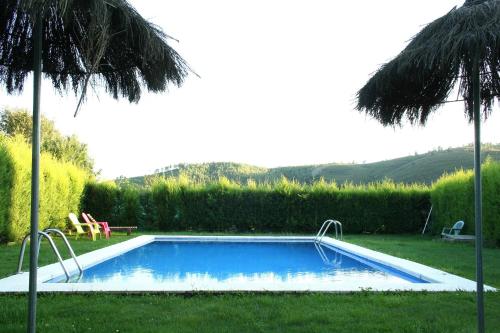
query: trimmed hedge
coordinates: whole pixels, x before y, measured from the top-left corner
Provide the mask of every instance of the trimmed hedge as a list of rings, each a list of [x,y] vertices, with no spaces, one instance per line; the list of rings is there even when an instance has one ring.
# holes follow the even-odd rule
[[[81,203],[81,211],[90,213],[95,218],[100,221],[109,221],[110,223],[115,220],[115,212],[118,201],[118,196],[119,190],[114,182],[104,182],[98,183],[94,181],[90,181],[85,186]]]
[[[445,175],[438,180],[433,186],[431,194],[431,201],[433,205],[433,228],[436,233],[440,232],[443,227],[450,227],[458,220],[463,220],[465,223],[463,233],[474,234],[475,225],[474,210],[474,175],[472,170],[465,171],[461,170],[451,174]],[[482,166],[483,229],[484,239],[500,244],[500,163],[488,159]]]
[[[148,189],[142,190],[130,187],[121,190],[108,183],[94,183],[88,184],[82,206],[82,210],[92,212],[100,219],[105,219],[112,225],[137,224],[145,229],[167,231],[185,231],[189,230],[204,231],[269,232],[283,232],[316,233],[324,220],[334,218],[342,222],[344,231],[350,233],[373,232],[388,233],[407,233],[419,231],[423,226],[427,212],[430,206],[428,187],[415,185],[411,186],[398,185],[388,182],[364,186],[346,185],[340,188],[335,184],[321,181],[311,185],[303,185],[283,179],[273,184],[258,185],[251,181],[246,185],[240,185],[222,177],[218,182],[206,184],[195,184],[182,177],[178,180],[172,179],[159,179]]]
[[[31,147],[21,138],[12,138],[0,137],[0,237],[12,241],[21,239],[29,232],[30,218],[31,186]],[[43,229],[49,226],[64,229],[66,226],[68,213],[72,211],[77,213],[86,181],[89,176],[86,172],[69,163],[62,163],[55,160],[48,154],[42,154],[40,166],[40,183],[39,228]]]

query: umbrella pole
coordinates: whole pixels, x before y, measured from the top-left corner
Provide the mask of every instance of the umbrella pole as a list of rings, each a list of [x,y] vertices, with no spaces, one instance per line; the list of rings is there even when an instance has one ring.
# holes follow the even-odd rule
[[[477,307],[477,325],[479,333],[483,333],[485,329],[484,322],[483,274],[482,259],[482,244],[483,240],[482,231],[482,201],[481,178],[481,150],[480,127],[481,122],[480,111],[480,94],[479,65],[478,61],[475,61],[473,71],[473,112],[475,140],[474,155],[474,177],[475,209],[475,232],[476,238],[475,243],[476,251],[476,255]]]
[[[36,312],[37,290],[38,243],[38,220],[39,190],[40,147],[40,130],[41,126],[40,107],[41,72],[42,52],[42,18],[40,14],[35,20],[33,29],[34,69],[33,114],[32,147],[32,175],[31,198],[30,254],[29,289],[29,299],[28,332],[33,333],[36,331]]]

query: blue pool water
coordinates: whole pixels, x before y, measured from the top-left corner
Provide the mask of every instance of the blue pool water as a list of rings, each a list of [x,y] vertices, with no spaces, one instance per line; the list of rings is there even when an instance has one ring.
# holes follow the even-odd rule
[[[425,281],[400,271],[342,251],[308,242],[234,242],[156,241],[130,251],[84,270],[83,276],[79,279],[71,282],[85,283],[92,282],[114,282],[167,283],[197,281],[210,281],[223,282],[237,279],[243,281],[267,280],[278,281],[307,281],[327,283],[351,279],[375,281],[397,282],[406,281],[410,283],[427,283]],[[48,282],[66,282],[61,277]]]

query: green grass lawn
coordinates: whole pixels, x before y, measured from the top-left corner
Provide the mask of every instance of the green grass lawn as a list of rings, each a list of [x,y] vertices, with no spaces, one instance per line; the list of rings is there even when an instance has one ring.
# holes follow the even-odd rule
[[[348,235],[345,240],[358,245],[402,258],[410,260],[455,274],[475,281],[475,249],[474,244],[470,243],[449,242],[443,241],[439,238],[415,236],[373,235],[369,236],[363,235]],[[500,288],[500,248],[483,248],[484,277],[485,283],[494,287]]]
[[[366,291],[357,293],[339,294],[322,294],[318,293],[300,294],[257,294],[253,293],[209,294],[203,293],[186,295],[158,294],[139,295],[135,294],[89,294],[81,295],[47,294],[39,296],[38,307],[39,332],[270,332],[475,332],[475,294],[459,292],[445,293],[379,293]],[[475,278],[474,247],[469,244],[446,243],[438,240],[416,236],[346,236],[346,241],[418,262],[469,278]],[[24,332],[27,313],[27,297],[23,295],[2,295],[0,299],[0,332]],[[500,248],[486,248],[484,252],[485,283],[500,288]],[[500,294],[487,292],[485,300],[487,332],[500,332]],[[19,245],[0,245],[0,278],[12,274],[16,269],[19,250]],[[76,253],[79,254],[128,239],[127,236],[115,234],[111,239],[92,242],[85,240],[72,241]],[[44,265],[55,260],[45,243],[41,250],[40,265]]]

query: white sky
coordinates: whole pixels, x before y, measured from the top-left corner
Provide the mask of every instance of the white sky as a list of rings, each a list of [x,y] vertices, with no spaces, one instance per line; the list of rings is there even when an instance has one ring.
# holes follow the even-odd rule
[[[171,88],[169,93],[157,95],[144,92],[139,104],[130,104],[125,100],[116,101],[98,89],[99,98],[90,96],[77,117],[72,117],[78,99],[71,93],[61,96],[54,92],[48,79],[43,82],[42,111],[64,134],[76,134],[88,147],[104,178],[141,175],[170,164],[221,161],[232,161],[269,167],[337,162],[369,162],[425,152],[439,146],[446,147],[463,145],[473,141],[473,129],[463,117],[463,103],[447,104],[431,117],[426,127],[385,128],[376,121],[354,111],[355,95],[379,66],[399,53],[410,38],[426,24],[445,14],[455,5],[460,6],[464,1],[450,0],[422,0],[418,1],[380,0],[336,1],[326,0],[171,0],[160,1],[132,0],[132,4],[145,17],[179,40],[171,43],[201,77],[190,75],[181,89]],[[4,90],[0,90],[0,106],[32,107],[32,83],[29,79],[22,95],[8,96]],[[500,142],[500,116],[496,105],[492,117],[484,124],[482,136],[484,142]]]

